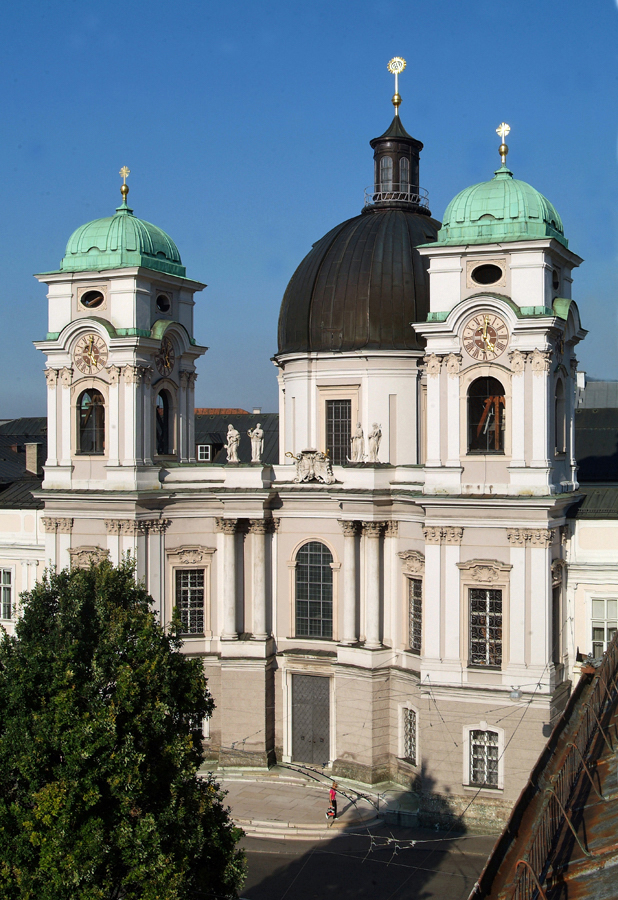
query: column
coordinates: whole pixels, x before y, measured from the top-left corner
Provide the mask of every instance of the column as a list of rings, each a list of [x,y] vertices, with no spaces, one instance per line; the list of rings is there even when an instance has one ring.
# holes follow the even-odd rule
[[[60,451],[61,457],[59,461],[59,465],[64,466],[71,466],[71,387],[73,370],[65,366],[61,371],[60,376],[62,386],[61,395],[61,405],[60,426],[61,430],[60,441]]]
[[[120,369],[117,365],[112,365],[107,368],[109,380],[109,390],[108,409],[107,413],[108,423],[109,456],[107,466],[118,466],[120,457],[119,448],[119,389]]]
[[[358,527],[355,521],[339,520],[344,536],[342,583],[343,625],[341,644],[352,645],[358,641],[358,636],[356,628],[356,596],[357,586],[356,563],[356,538]]]
[[[57,527],[57,564],[58,568],[62,569],[70,566],[71,562],[69,551],[71,547],[71,535],[73,524],[73,518],[59,518],[55,520]]]
[[[510,468],[521,468],[526,466],[525,449],[525,363],[527,355],[515,349],[509,355],[512,373],[511,388],[511,440],[512,456]]]
[[[423,613],[424,617],[424,658],[436,661],[440,659],[441,637],[441,589],[442,585],[441,560],[441,550],[442,528],[435,526],[428,526],[423,529],[425,540],[425,568]]]
[[[178,423],[179,445],[178,449],[181,462],[188,462],[187,433],[187,398],[189,377],[190,373],[183,369],[179,374],[180,385],[178,403]]]
[[[382,645],[380,637],[380,570],[379,566],[380,538],[384,523],[380,522],[363,522],[363,534],[365,541],[366,574],[365,595],[365,647],[369,649],[379,649]]]
[[[133,365],[127,365],[123,368],[124,392],[124,457],[122,461],[123,465],[133,467],[143,462],[143,446],[142,442],[143,414],[142,393],[139,388],[145,368]]]
[[[154,410],[152,392],[150,389],[154,372],[152,366],[147,366],[142,369],[143,384],[148,390],[144,389],[142,392],[142,427],[143,449],[140,453],[140,457],[143,452],[143,460],[145,465],[153,465],[153,443],[155,428],[153,417]]]
[[[172,521],[168,519],[157,519],[148,521],[148,558],[147,589],[154,602],[154,606],[159,614],[159,623],[164,624],[164,605],[165,581],[164,562],[165,558],[164,547],[166,531]]]
[[[266,622],[266,589],[265,568],[266,564],[265,545],[268,521],[261,519],[251,519],[249,525],[249,531],[252,535],[253,573],[253,639],[258,640],[265,640],[268,636]]]
[[[52,569],[56,568],[56,536],[57,530],[56,523],[56,519],[51,517],[42,516],[40,520],[42,526],[45,532],[45,547],[44,568],[50,567]]]
[[[549,428],[550,418],[549,414],[548,377],[551,355],[549,351],[541,351],[536,348],[530,356],[531,368],[533,373],[532,402],[531,410],[533,421],[533,448],[531,465],[540,468],[549,466]]]
[[[50,368],[45,370],[45,375],[48,389],[47,416],[47,455],[46,466],[57,466],[57,456],[58,452],[57,437],[57,388],[58,370]]]
[[[459,355],[452,353],[446,357],[447,385],[447,456],[446,467],[460,467],[460,379],[459,375],[462,359]]]
[[[425,357],[427,376],[427,420],[426,425],[427,443],[426,466],[431,467],[441,466],[441,412],[440,397],[441,381],[440,377],[441,367],[441,358],[435,354],[431,354]]]
[[[216,521],[217,529],[223,533],[223,588],[222,592],[223,598],[223,631],[221,635],[222,640],[237,640],[238,636],[236,625],[236,565],[235,552],[237,519],[218,518]]]
[[[524,528],[507,529],[507,536],[510,546],[510,562],[512,566],[510,577],[509,602],[509,666],[519,666],[524,667],[526,663],[526,634],[529,629],[527,618],[526,599],[526,546],[528,534]]]
[[[543,669],[551,659],[550,637],[551,631],[551,577],[549,557],[549,548],[552,542],[552,532],[548,529],[531,529],[529,533],[531,588],[531,609],[532,617],[530,623],[530,664]]]
[[[457,566],[460,560],[460,551],[463,535],[463,528],[459,526],[447,526],[442,529],[444,542],[444,560],[445,564],[444,575],[443,620],[441,624],[444,637],[441,643],[441,657],[451,661],[455,660],[459,666],[461,660],[460,641],[460,572]]]
[[[196,462],[195,449],[195,421],[194,414],[195,404],[195,384],[197,377],[197,372],[191,372],[189,375],[187,397],[187,453],[189,462]]]

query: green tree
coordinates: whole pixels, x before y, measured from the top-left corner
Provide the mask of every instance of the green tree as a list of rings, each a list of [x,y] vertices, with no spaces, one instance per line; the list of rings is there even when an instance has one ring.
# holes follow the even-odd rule
[[[135,582],[133,565],[128,561],[115,568],[108,563],[49,575],[23,598],[23,611],[13,638],[5,633],[0,642],[0,895],[7,900],[179,900],[236,896],[244,877],[244,856],[236,847],[241,832],[233,826],[215,781],[196,777],[202,757],[202,719],[211,714],[214,705],[207,689],[201,661],[182,655],[177,623],[168,634],[157,622],[145,589]]]

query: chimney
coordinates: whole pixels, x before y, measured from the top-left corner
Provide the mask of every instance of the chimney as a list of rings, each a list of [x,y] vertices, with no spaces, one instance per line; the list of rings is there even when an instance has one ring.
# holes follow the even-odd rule
[[[25,443],[26,461],[26,471],[35,475],[38,475],[38,444],[33,442]]]
[[[261,407],[253,407],[253,414],[256,415],[260,415],[262,411]]]

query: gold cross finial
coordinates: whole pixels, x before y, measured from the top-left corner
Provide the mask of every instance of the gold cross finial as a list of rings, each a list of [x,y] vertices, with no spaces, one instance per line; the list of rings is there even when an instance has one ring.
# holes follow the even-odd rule
[[[510,127],[506,122],[502,122],[496,130],[496,133],[501,137],[502,141],[499,150],[501,156],[502,164],[506,166],[506,157],[508,153],[508,147],[505,142],[506,137],[510,134]]]
[[[395,76],[395,93],[392,99],[392,102],[395,107],[395,113],[398,117],[398,108],[401,103],[401,98],[398,91],[398,80],[399,74],[406,68],[406,61],[400,57],[394,57],[389,62],[387,66],[388,70]]]
[[[129,190],[129,186],[126,184],[126,180],[130,173],[130,169],[126,166],[122,166],[119,172],[123,179],[123,183],[120,189],[125,204]]]

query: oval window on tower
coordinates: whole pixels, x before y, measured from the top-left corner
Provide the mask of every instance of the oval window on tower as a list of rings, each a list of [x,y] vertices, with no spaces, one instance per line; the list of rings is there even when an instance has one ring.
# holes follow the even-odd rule
[[[164,294],[158,294],[156,302],[158,310],[165,313],[169,312],[171,306],[171,302],[169,297]]]
[[[86,291],[81,297],[80,302],[84,308],[91,309],[99,307],[104,302],[104,296],[102,292],[97,290]]]
[[[502,277],[503,271],[498,265],[492,264],[484,264],[476,267],[472,272],[472,278],[477,284],[484,285],[489,285],[498,282]]]

